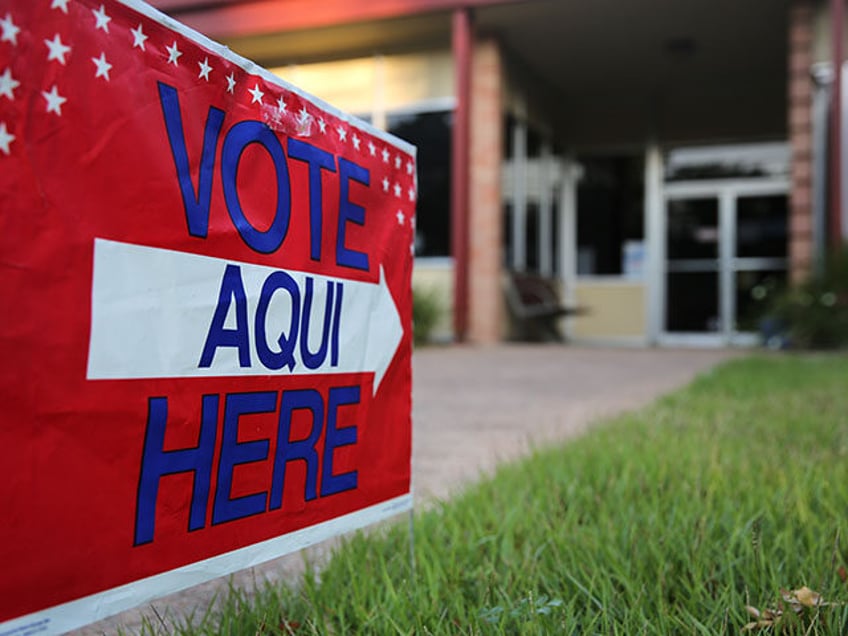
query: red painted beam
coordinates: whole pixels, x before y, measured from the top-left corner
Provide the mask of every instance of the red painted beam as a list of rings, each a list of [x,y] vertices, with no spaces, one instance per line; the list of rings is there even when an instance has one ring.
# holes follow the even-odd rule
[[[468,282],[469,177],[470,111],[470,82],[472,47],[473,38],[470,11],[466,8],[454,10],[452,25],[452,44],[455,69],[456,103],[452,133],[451,172],[451,206],[452,254],[454,261],[454,333],[456,341],[461,342],[466,340],[468,323]]]
[[[215,38],[229,38],[259,34],[327,27],[350,23],[389,19],[427,13],[518,2],[525,2],[530,0],[320,0],[248,0],[237,2],[225,0],[153,0],[152,4],[205,35]]]

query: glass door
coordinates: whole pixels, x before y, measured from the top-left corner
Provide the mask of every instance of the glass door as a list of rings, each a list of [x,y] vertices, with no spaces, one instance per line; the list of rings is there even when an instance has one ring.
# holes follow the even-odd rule
[[[667,205],[665,289],[665,330],[671,334],[716,334],[722,329],[719,288],[720,266],[720,202],[717,195],[685,196],[669,198]]]
[[[734,180],[667,183],[665,194],[663,261],[661,287],[663,326],[662,343],[685,345],[755,344],[759,319],[769,299],[786,282],[788,238],[787,184],[780,180],[762,179]]]
[[[733,270],[735,331],[741,333],[755,333],[765,308],[779,290],[787,284],[788,262],[788,198],[786,193],[765,192],[760,194],[752,193],[740,193],[735,199],[735,225]]]

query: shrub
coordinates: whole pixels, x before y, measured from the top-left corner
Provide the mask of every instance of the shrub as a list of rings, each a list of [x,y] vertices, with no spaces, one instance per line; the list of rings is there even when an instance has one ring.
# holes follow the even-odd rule
[[[830,258],[823,272],[800,285],[789,289],[779,295],[773,302],[766,320],[778,325],[792,347],[818,349],[848,347],[848,248],[844,248]]]
[[[428,342],[442,312],[441,301],[437,290],[429,288],[413,288],[413,335],[414,343],[420,345]]]

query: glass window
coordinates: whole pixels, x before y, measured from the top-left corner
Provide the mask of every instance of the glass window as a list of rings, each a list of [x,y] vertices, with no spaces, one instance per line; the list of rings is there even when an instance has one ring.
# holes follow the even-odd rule
[[[721,330],[721,321],[719,315],[719,272],[693,271],[695,272],[668,272],[666,276],[666,329],[670,332],[716,332]]]
[[[541,133],[531,125],[527,125],[527,131],[526,154],[529,159],[536,158],[541,156],[541,151],[543,138]]]
[[[560,259],[561,259],[559,240],[560,224],[559,206],[560,192],[558,188],[554,188],[553,193],[551,215],[552,215],[551,224],[551,233],[549,237],[552,262],[552,266],[553,274],[557,276],[562,276]]]
[[[509,113],[504,117],[503,132],[503,145],[504,159],[508,160],[515,157],[514,139],[514,131],[519,122],[513,114]],[[541,131],[524,121],[526,132],[526,142],[525,153],[527,158],[533,158],[541,156],[541,150],[544,139],[544,137]]]
[[[788,212],[786,195],[755,196],[747,195],[737,197],[736,257],[763,257],[786,258],[788,253]]]
[[[789,171],[790,153],[788,144],[781,142],[754,144],[712,146],[681,148],[670,151],[666,160],[666,181],[695,180],[725,178],[775,177],[787,175]]]
[[[623,273],[625,244],[630,241],[641,241],[644,236],[644,179],[643,160],[641,156],[591,156],[577,158],[583,169],[583,175],[578,185],[577,198],[578,271],[579,275],[619,275]]]
[[[668,202],[668,212],[666,254],[669,260],[701,259],[717,259],[719,255],[719,203],[717,198],[674,199]]]
[[[388,114],[387,127],[389,132],[417,146],[417,161],[418,195],[416,219],[416,256],[450,256],[451,242],[450,229],[451,135],[453,115],[451,111],[439,111],[405,114]]]
[[[540,206],[534,201],[529,201],[526,207],[525,232],[525,245],[526,271],[538,272],[540,264],[540,256],[538,248],[538,237],[540,218]]]
[[[503,152],[504,160],[512,159],[515,155],[513,141],[514,143],[513,135],[516,124],[516,118],[511,114],[507,114],[504,120],[503,143]]]
[[[513,257],[513,239],[512,235],[513,225],[513,207],[511,202],[505,202],[503,205],[503,224],[502,229],[503,233],[504,249],[503,255],[504,259],[504,266],[510,268]]]

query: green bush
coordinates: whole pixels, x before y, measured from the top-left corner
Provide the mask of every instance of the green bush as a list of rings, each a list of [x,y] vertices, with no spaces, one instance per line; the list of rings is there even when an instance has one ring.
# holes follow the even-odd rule
[[[413,336],[415,345],[425,344],[430,340],[433,330],[438,322],[442,312],[441,301],[437,290],[429,288],[413,288]]]
[[[767,317],[782,330],[792,347],[818,349],[840,348],[848,346],[848,248],[844,248],[830,258],[823,272],[800,285],[787,290],[775,298]]]

